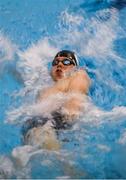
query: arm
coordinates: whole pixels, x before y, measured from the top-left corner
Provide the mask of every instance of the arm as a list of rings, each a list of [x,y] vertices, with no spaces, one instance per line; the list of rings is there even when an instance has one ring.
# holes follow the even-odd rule
[[[86,94],[88,93],[89,87],[91,83],[90,79],[87,73],[85,72],[87,71],[81,70],[80,70],[76,72],[71,77],[69,84],[69,92],[73,92],[77,93]]]
[[[68,92],[69,91],[71,95],[70,99],[66,100],[68,101],[66,103],[65,101],[64,108],[68,116],[67,117],[68,120],[71,120],[75,118],[79,115],[82,110],[83,106],[82,107],[83,101],[83,94],[87,94],[90,84],[90,80],[86,72],[82,70],[80,70],[76,72],[69,78],[71,78],[69,82],[69,88]]]

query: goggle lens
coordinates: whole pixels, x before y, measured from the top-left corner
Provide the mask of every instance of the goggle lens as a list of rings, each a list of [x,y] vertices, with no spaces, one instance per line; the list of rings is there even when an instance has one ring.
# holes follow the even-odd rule
[[[75,65],[75,64],[72,60],[68,59],[63,59],[62,61],[57,61],[59,60],[54,59],[52,63],[52,66],[58,65],[60,63],[58,62],[62,62],[63,65],[67,66],[72,64]]]

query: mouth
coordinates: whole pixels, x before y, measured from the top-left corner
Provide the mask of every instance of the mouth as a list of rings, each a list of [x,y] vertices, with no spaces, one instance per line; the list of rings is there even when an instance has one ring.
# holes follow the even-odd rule
[[[62,73],[62,70],[61,69],[57,69],[56,72],[58,73]]]
[[[57,69],[55,72],[57,77],[62,78],[63,76],[63,71],[61,69]]]

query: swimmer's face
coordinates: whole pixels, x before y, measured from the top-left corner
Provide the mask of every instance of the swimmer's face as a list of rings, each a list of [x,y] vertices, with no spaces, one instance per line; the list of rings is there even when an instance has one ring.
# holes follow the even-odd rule
[[[75,66],[74,62],[71,60],[67,58],[63,57],[58,57],[54,59],[52,63],[51,75],[54,81],[57,81],[65,77],[65,74],[72,70]]]

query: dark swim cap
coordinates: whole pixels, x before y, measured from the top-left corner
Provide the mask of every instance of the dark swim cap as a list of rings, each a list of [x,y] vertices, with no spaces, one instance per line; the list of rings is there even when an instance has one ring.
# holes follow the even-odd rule
[[[78,60],[74,52],[67,50],[63,50],[59,52],[58,52],[55,57],[55,58],[60,57],[66,57],[74,61],[77,67],[79,64]]]

